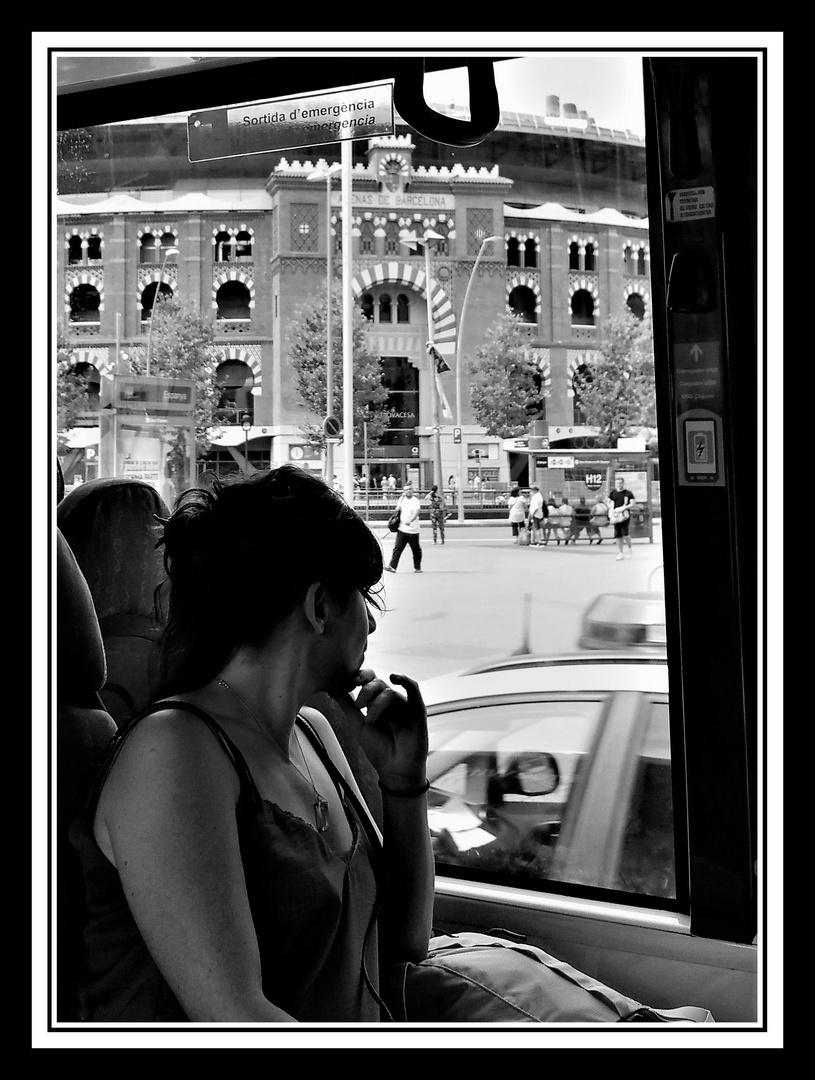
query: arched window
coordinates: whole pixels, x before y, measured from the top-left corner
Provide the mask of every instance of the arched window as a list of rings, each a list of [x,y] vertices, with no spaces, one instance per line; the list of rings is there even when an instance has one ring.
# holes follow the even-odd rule
[[[244,413],[248,413],[253,418],[254,397],[251,392],[254,385],[254,377],[251,369],[244,361],[230,360],[220,364],[216,370],[215,381],[220,390],[218,406],[218,418],[226,423],[239,424]]]
[[[250,258],[253,254],[253,238],[251,233],[246,230],[241,230],[236,234],[235,241],[236,241],[235,252],[237,258]]]
[[[99,323],[101,298],[99,291],[95,286],[88,284],[79,284],[71,292],[69,301],[70,309],[70,322],[75,323]]]
[[[519,285],[514,288],[509,295],[508,302],[511,311],[520,317],[525,323],[536,323],[536,301],[534,291],[527,286]]]
[[[392,322],[392,304],[390,295],[386,293],[382,293],[379,298],[379,323],[388,323]]]
[[[534,238],[527,238],[524,244],[524,266],[528,268],[533,268],[537,267],[537,245]]]
[[[435,254],[440,256],[449,255],[449,224],[446,222],[437,222],[433,229],[442,237],[434,242]]]
[[[217,313],[216,320],[250,320],[250,291],[242,282],[234,281],[227,281],[219,288],[216,294]]]
[[[581,404],[580,393],[582,387],[593,381],[590,370],[585,364],[581,364],[575,371],[572,381],[574,417],[574,425],[585,426],[587,422],[586,414]]]
[[[580,270],[580,256],[579,245],[574,241],[569,244],[569,270]]]
[[[173,297],[173,290],[167,283],[163,282],[159,284],[155,282],[151,282],[144,289],[141,296],[142,309],[141,312],[141,319],[143,323],[149,319],[156,297],[157,291],[160,290],[159,294],[160,302]]]
[[[520,266],[520,247],[519,240],[515,237],[511,237],[507,240],[506,247],[506,256],[507,266]]]
[[[361,222],[359,248],[360,254],[373,254],[375,250],[375,241],[374,226],[372,221],[366,219]]]
[[[233,261],[235,252],[235,241],[226,230],[221,230],[215,235],[214,250],[214,260],[218,262]]]
[[[595,270],[595,249],[593,244],[587,243],[585,247],[584,262],[584,270],[591,272]]]
[[[632,269],[632,258],[633,254],[631,246],[627,245],[624,249],[623,256],[624,269],[626,273],[630,273]]]
[[[584,289],[578,289],[573,295],[571,299],[571,322],[573,326],[586,325],[595,325],[594,306],[594,300],[590,293]]]
[[[410,301],[408,296],[401,292],[397,297],[397,323],[410,323]]]
[[[153,234],[149,233],[145,233],[140,240],[140,249],[139,262],[142,264],[157,264],[159,261],[159,244]]]
[[[82,239],[76,235],[70,237],[68,244],[68,262],[73,265],[82,263],[83,259],[83,250]]]
[[[74,370],[76,374],[87,379],[87,390],[88,396],[87,407],[86,412],[98,412],[100,408],[100,397],[101,377],[99,371],[93,364],[86,362],[80,362],[74,365]]]
[[[637,274],[641,276],[646,274],[645,255],[645,249],[641,247],[638,249],[637,256]]]
[[[645,314],[645,303],[642,297],[637,293],[633,293],[628,296],[626,302],[627,306],[632,313],[639,319],[642,320]]]
[[[161,238],[160,245],[162,249],[176,248],[177,243],[175,235],[171,233],[164,233]],[[169,254],[165,256],[161,253],[159,253],[159,258],[169,263],[176,262],[176,254]]]
[[[373,321],[374,313],[374,300],[371,293],[364,293],[361,298],[361,310],[366,320]]]
[[[384,245],[385,254],[392,255],[396,255],[400,253],[400,230],[398,222],[394,220],[389,220],[386,225],[385,232],[385,247]]]

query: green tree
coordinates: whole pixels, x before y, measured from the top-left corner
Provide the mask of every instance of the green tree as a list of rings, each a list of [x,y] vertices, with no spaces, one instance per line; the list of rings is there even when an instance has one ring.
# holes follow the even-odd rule
[[[89,371],[77,370],[75,359],[64,333],[60,328],[57,333],[56,349],[57,355],[56,396],[57,448],[61,454],[67,447],[67,433],[76,426],[80,416],[91,409],[91,380]]]
[[[639,319],[629,311],[611,316],[602,326],[600,343],[596,354],[585,368],[575,376],[574,385],[583,419],[587,425],[598,428],[605,442],[613,446],[618,438],[633,434],[644,427],[655,428],[656,420],[653,338],[650,322]]]
[[[212,319],[203,315],[199,309],[172,296],[162,299],[159,292],[153,317],[150,375],[194,381],[196,388],[195,428],[196,449],[199,456],[210,448],[212,437],[219,428],[217,412],[221,391],[215,380],[217,361],[214,346],[215,329]],[[131,373],[146,376],[146,350],[131,357]]]
[[[324,297],[322,301],[297,307],[287,335],[290,361],[295,375],[295,385],[301,401],[308,410],[321,418],[325,416],[327,375],[326,364],[327,327],[326,320],[327,302]],[[378,354],[371,349],[367,321],[358,307],[354,306],[352,318],[354,422],[354,447],[360,453],[363,445],[363,424],[367,422],[368,443],[377,444],[388,425],[388,391],[382,380],[382,372]],[[343,351],[342,300],[335,295],[332,299],[333,320],[332,325],[333,393],[335,414],[342,416],[343,388]],[[307,421],[299,426],[310,445],[323,449],[326,442],[322,425]]]
[[[500,316],[487,330],[484,343],[477,348],[474,356],[468,360],[471,405],[478,421],[486,428],[487,434],[507,438],[527,433],[530,421],[541,414],[545,395],[541,383],[541,372],[530,346],[530,331],[519,317],[508,313]]]

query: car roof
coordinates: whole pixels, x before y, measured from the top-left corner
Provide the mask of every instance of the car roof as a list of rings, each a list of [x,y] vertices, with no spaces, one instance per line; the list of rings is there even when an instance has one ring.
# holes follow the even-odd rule
[[[483,698],[534,693],[565,692],[604,692],[623,690],[668,694],[668,675],[667,662],[664,656],[632,656],[618,653],[602,654],[587,655],[541,656],[526,655],[498,658],[475,667],[431,678],[420,683],[424,701],[428,707]]]

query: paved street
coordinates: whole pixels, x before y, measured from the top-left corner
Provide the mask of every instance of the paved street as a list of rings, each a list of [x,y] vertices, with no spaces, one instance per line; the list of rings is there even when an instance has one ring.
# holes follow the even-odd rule
[[[512,543],[509,524],[448,526],[445,546],[433,545],[430,527],[423,522],[421,540],[424,554],[423,575],[414,574],[410,550],[405,548],[397,573],[384,575],[386,610],[369,642],[367,664],[386,677],[392,672],[400,672],[422,679],[463,668],[482,659],[516,651],[527,640],[524,625],[528,597],[529,623],[528,644],[533,653],[571,652],[576,646],[582,612],[598,593],[612,591],[641,591],[647,589],[652,571],[663,563],[659,530],[652,544],[646,539],[633,539],[633,558],[616,562],[617,547],[609,540],[589,546],[584,538],[576,545],[550,542],[545,548],[518,547]],[[373,529],[382,542],[386,563],[393,548],[393,537],[383,525]],[[663,585],[659,571],[650,582],[652,588]]]

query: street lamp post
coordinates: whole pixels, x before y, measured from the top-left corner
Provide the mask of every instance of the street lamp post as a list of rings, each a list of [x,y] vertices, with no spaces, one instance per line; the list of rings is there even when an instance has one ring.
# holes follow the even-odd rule
[[[246,472],[249,473],[248,442],[248,434],[252,425],[252,421],[249,413],[242,413],[241,425],[244,432],[244,453],[246,464]]]
[[[147,349],[146,366],[146,375],[150,377],[151,371],[152,342],[153,332],[153,326],[155,319],[155,312],[160,293],[160,286],[163,280],[165,266],[167,257],[171,254],[179,254],[178,249],[174,247],[169,247],[162,250],[162,255],[160,263],[160,270],[152,305],[151,310]]]
[[[431,289],[430,262],[430,244],[445,239],[442,235],[428,228],[423,235],[409,234],[402,239],[401,243],[414,250],[421,244],[424,254],[427,321],[428,326],[427,349],[430,360],[432,379],[432,420],[434,432],[434,482],[438,484],[439,490],[443,491],[443,475],[441,455],[440,424],[440,405],[437,381],[436,360],[434,345],[434,330]]]
[[[456,425],[461,432],[462,422],[461,389],[461,362],[463,333],[465,322],[465,317],[471,288],[476,276],[477,268],[488,243],[500,241],[501,237],[497,236],[489,236],[482,240],[465,292],[461,313],[457,338],[455,364],[456,402]],[[463,491],[464,453],[464,442],[462,437],[458,445],[457,522],[464,522],[464,495]]]
[[[307,180],[313,182],[325,179],[326,183],[326,280],[327,286],[326,339],[326,404],[325,417],[333,416],[333,391],[332,284],[333,271],[332,267],[331,196],[333,176],[341,171],[342,167],[340,163],[336,163],[326,168],[322,168],[309,174]],[[327,441],[325,447],[325,482],[333,486],[334,467],[333,462],[333,443]]]

